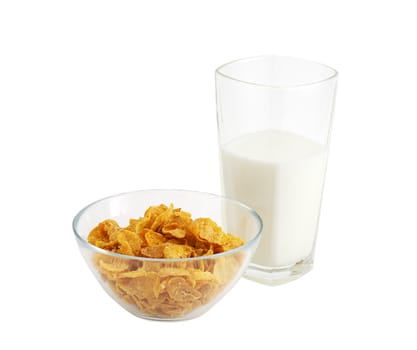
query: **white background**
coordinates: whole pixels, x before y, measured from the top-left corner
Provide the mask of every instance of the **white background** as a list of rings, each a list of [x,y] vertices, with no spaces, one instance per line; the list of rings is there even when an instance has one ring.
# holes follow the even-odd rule
[[[1,341],[7,349],[37,348],[124,349],[131,348],[198,349],[260,347],[283,349],[417,349],[416,225],[417,193],[417,123],[417,14],[412,1],[260,1],[157,1],[4,1],[0,3],[0,142],[1,284],[0,295]],[[85,205],[101,197],[130,190],[154,188],[181,188],[220,193],[215,112],[214,68],[232,59],[267,53],[317,60],[336,68],[340,74],[331,147],[314,270],[297,281],[278,287],[268,287],[243,279],[221,302],[200,318],[185,322],[165,323],[142,320],[124,311],[103,292],[79,254],[71,228],[72,217]]]

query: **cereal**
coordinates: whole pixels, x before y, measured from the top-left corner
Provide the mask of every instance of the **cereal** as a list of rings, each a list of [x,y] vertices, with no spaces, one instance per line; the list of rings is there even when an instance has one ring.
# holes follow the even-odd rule
[[[128,227],[120,227],[116,221],[109,219],[98,224],[89,234],[88,242],[100,248],[124,255],[151,258],[147,260],[124,259],[97,253],[94,258],[95,266],[114,292],[126,303],[133,304],[143,313],[149,317],[166,318],[175,318],[203,306],[213,299],[234,276],[240,265],[238,256],[226,255],[210,259],[210,255],[230,250],[239,247],[244,243],[240,238],[224,232],[213,220],[206,218],[192,219],[191,214],[173,206],[162,205],[149,207],[140,219],[130,219]],[[184,260],[180,259],[205,256],[207,259]],[[162,259],[176,259],[166,261]]]

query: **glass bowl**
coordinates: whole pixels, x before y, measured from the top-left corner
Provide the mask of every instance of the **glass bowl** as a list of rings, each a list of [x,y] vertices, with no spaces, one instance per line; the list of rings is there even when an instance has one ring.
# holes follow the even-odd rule
[[[184,320],[194,318],[203,314],[219,301],[235,284],[244,273],[258,245],[262,229],[262,220],[254,210],[237,201],[213,194],[182,190],[145,190],[115,195],[96,201],[80,211],[73,220],[73,230],[82,255],[91,270],[105,291],[122,307],[138,317],[157,320]],[[151,258],[123,255],[99,248],[87,242],[88,235],[93,228],[106,219],[113,219],[122,227],[129,225],[129,219],[141,217],[149,206],[171,205],[190,213],[193,219],[200,218],[210,218],[225,231],[241,238],[245,243],[237,248],[211,255],[186,258]]]

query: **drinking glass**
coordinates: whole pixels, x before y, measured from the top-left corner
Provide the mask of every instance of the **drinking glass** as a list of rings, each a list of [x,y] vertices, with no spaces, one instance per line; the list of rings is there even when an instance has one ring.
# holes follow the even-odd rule
[[[216,96],[222,191],[224,195],[242,201],[257,211],[263,219],[264,227],[259,246],[246,272],[246,277],[265,284],[276,285],[296,279],[312,269],[327,162],[332,119],[338,74],[334,69],[322,64],[301,59],[271,55],[235,60],[216,69]]]

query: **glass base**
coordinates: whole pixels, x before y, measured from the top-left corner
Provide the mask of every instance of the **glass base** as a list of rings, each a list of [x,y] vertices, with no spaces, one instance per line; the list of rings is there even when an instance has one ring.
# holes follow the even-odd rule
[[[308,258],[303,260],[302,260],[293,265],[282,267],[270,267],[258,265],[254,263],[250,263],[245,273],[244,277],[251,280],[267,285],[274,286],[286,283],[294,280],[299,278],[307,273],[312,270],[313,266],[313,260]]]

